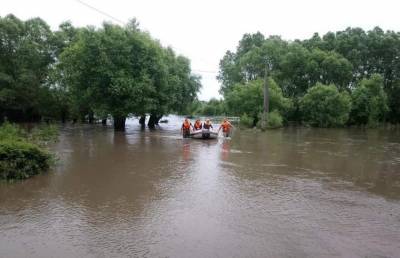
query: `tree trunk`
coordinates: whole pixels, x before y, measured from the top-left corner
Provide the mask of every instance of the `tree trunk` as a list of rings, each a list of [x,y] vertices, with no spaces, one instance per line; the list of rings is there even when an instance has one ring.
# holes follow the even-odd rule
[[[146,115],[142,115],[139,120],[139,124],[143,126],[145,125],[145,123]]]
[[[264,95],[263,108],[263,112],[261,125],[261,129],[264,130],[266,129],[268,117],[269,109],[269,94],[268,75],[268,70],[267,65],[265,69],[264,86]]]
[[[116,116],[114,116],[114,130],[119,131],[124,131],[125,129],[125,127],[126,117]]]
[[[94,114],[91,110],[88,115],[88,118],[89,124],[93,124],[94,122]]]
[[[66,117],[67,117],[65,113],[63,112],[61,115],[61,121],[63,124],[66,123]]]
[[[107,118],[103,118],[105,119],[102,119],[102,125],[105,125],[103,126],[107,125]]]
[[[152,129],[154,129],[156,124],[157,116],[153,114],[151,114],[148,122],[148,127]]]
[[[160,115],[156,117],[155,124],[158,125],[159,125],[159,122],[163,116],[164,115]]]

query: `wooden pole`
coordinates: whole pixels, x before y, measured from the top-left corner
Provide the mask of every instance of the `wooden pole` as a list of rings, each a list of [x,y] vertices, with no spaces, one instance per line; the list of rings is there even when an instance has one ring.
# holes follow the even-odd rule
[[[268,75],[268,67],[267,64],[265,68],[264,85],[264,99],[263,112],[261,124],[261,129],[264,130],[266,129],[267,121],[268,121],[269,103],[269,94]]]

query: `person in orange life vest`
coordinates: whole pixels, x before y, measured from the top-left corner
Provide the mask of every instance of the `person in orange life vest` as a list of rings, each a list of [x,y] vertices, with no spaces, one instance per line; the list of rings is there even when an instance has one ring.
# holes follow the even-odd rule
[[[210,121],[210,119],[206,119],[206,120],[203,124],[203,128],[206,129],[212,129],[213,127]]]
[[[224,137],[229,137],[231,129],[232,128],[233,128],[232,124],[226,119],[228,118],[224,118],[224,119],[220,126],[218,130],[218,133],[222,128],[222,130]]]
[[[193,128],[193,127],[188,118],[185,118],[185,119],[183,123],[181,128],[181,132],[184,138],[188,138],[190,135],[190,129]]]
[[[206,119],[206,120],[203,125],[203,128],[207,130],[211,131],[211,130],[213,127],[209,119]],[[202,137],[204,138],[208,138],[210,137],[210,133],[209,132],[205,132],[203,131]]]
[[[201,130],[202,128],[202,124],[200,120],[198,118],[195,122],[194,127],[193,125],[194,130]]]

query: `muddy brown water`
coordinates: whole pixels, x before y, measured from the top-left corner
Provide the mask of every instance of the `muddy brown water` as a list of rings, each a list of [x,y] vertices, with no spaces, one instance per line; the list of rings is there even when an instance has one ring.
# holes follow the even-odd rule
[[[21,182],[0,184],[0,257],[400,257],[400,132],[381,130],[289,128],[264,132],[236,130],[232,138],[205,141],[180,138],[178,129],[179,119],[170,116],[170,123],[155,131],[141,131],[136,121],[130,120],[126,133],[114,133],[112,129],[99,126],[67,126],[62,128],[59,142],[54,147],[60,159],[52,171]]]

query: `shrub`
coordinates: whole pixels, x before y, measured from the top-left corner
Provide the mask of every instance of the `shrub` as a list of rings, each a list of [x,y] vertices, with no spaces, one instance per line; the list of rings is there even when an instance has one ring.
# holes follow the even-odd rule
[[[39,145],[47,145],[47,143],[51,141],[55,141],[58,135],[58,127],[55,125],[38,125],[40,126],[34,128],[30,134],[29,136],[29,140]]]
[[[254,119],[250,117],[245,113],[240,117],[240,126],[244,128],[249,128],[253,127],[253,123]]]
[[[283,126],[283,119],[279,112],[276,110],[273,111],[268,114],[267,125],[267,127],[270,128],[274,129],[275,128],[279,128]]]
[[[28,178],[41,172],[48,169],[51,160],[51,156],[44,148],[40,147],[44,145],[49,141],[55,139],[57,135],[57,127],[53,126],[40,126],[32,130],[31,134],[29,134],[16,125],[13,125],[9,123],[4,123],[0,128],[0,179],[4,180],[19,179],[23,179]]]
[[[300,110],[303,116],[303,120],[313,126],[325,127],[342,126],[348,121],[351,107],[351,100],[349,94],[346,92],[339,92],[335,85],[324,85],[318,82],[316,85],[310,88],[300,102]]]
[[[360,124],[367,125],[371,127],[377,126],[381,122],[385,119],[387,112],[389,111],[388,106],[387,96],[383,88],[383,77],[377,74],[373,74],[370,79],[363,79],[355,90],[352,94],[352,101],[351,122],[355,124]]]
[[[279,128],[283,126],[283,118],[277,110],[271,111],[273,112],[268,113],[267,120],[266,118],[267,122],[266,128],[273,129]],[[263,114],[261,113],[260,112],[259,119],[259,120],[257,124],[257,128],[261,128],[262,118]]]
[[[27,135],[25,131],[24,131],[19,127],[14,125],[7,122],[4,122],[0,128],[0,140],[20,140],[24,139]]]
[[[36,145],[31,143],[21,141],[9,140],[0,141],[0,179],[4,179],[8,180],[13,179],[23,179],[28,178],[41,172],[48,169],[51,157],[51,155],[47,152]]]
[[[228,93],[225,98],[227,110],[230,113],[236,115],[241,115],[245,113],[256,121],[258,120],[259,113],[263,112],[264,88],[264,80],[255,80],[244,84],[236,84],[231,92]],[[270,111],[277,110],[282,114],[286,114],[290,110],[292,106],[291,100],[283,96],[282,90],[278,84],[271,78],[269,78],[269,105]]]

